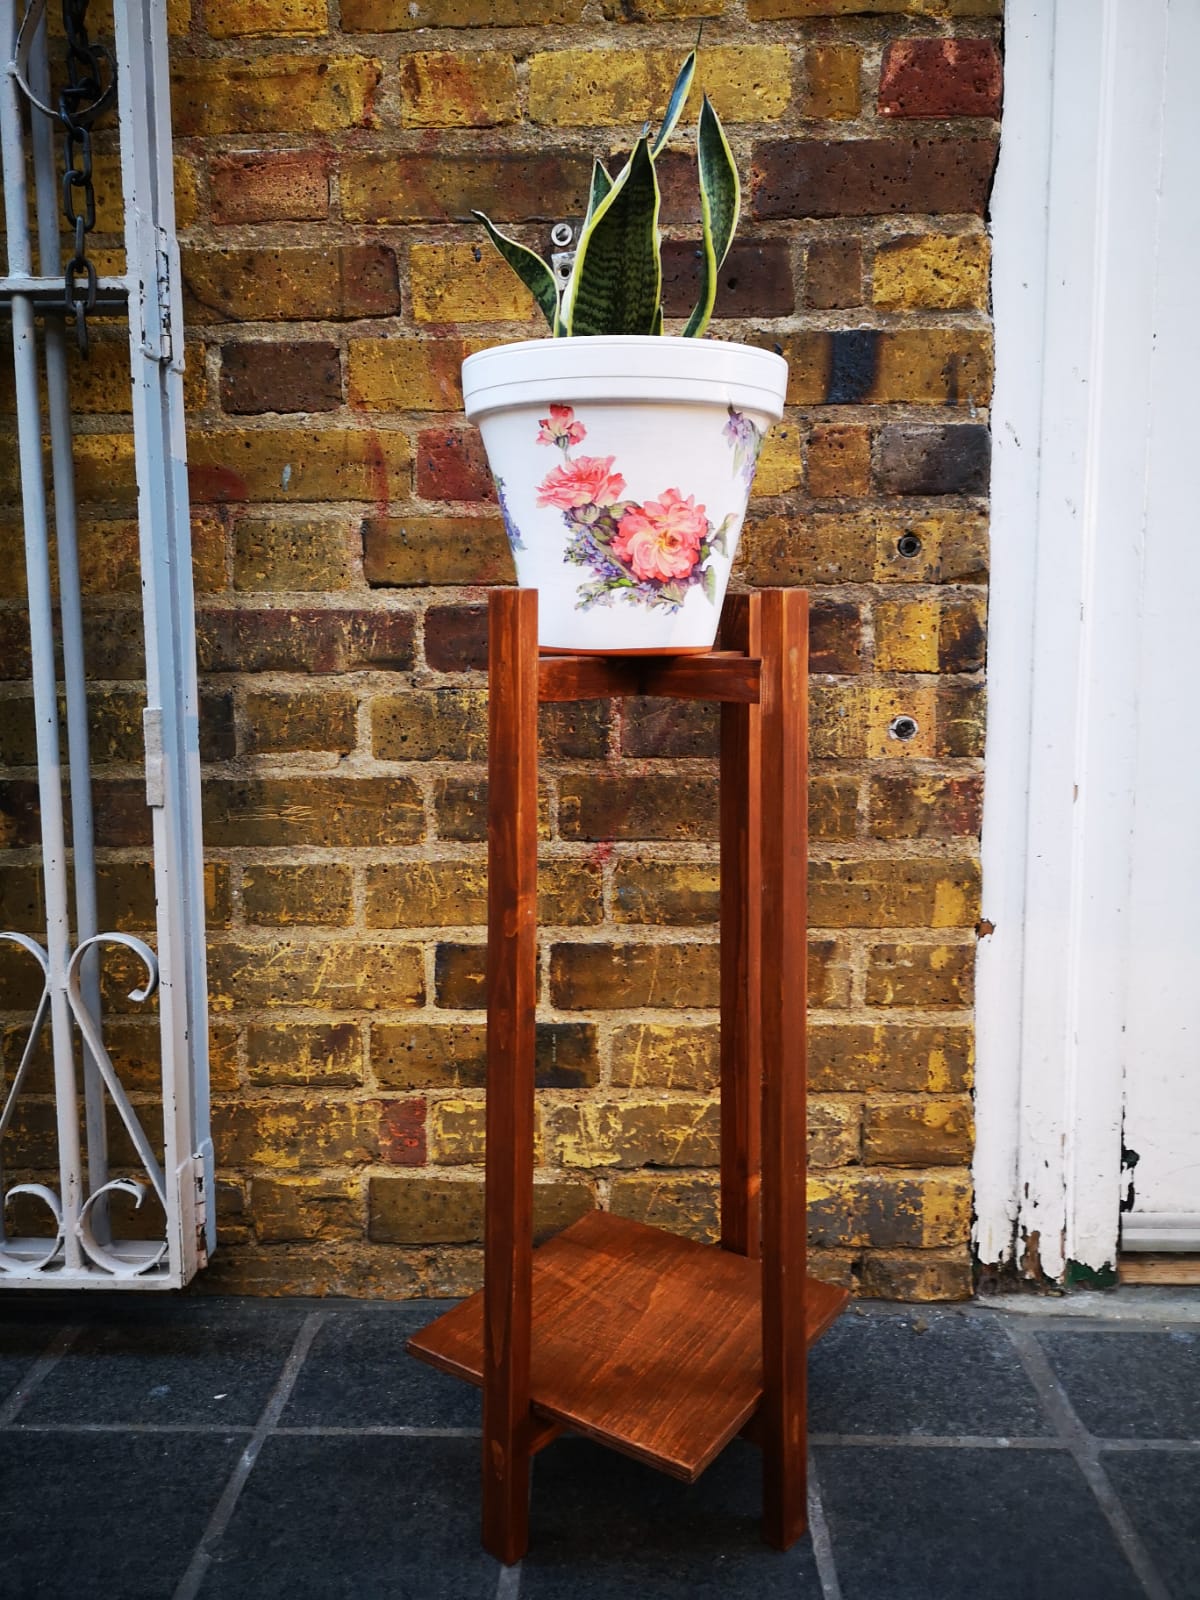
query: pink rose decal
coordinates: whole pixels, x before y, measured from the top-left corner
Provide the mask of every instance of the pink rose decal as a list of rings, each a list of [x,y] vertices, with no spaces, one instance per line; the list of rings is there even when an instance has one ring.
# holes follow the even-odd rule
[[[537,506],[559,508],[568,531],[563,561],[584,569],[589,576],[577,586],[577,610],[612,604],[617,600],[676,613],[696,588],[715,606],[720,579],[713,557],[730,558],[729,538],[735,535],[741,517],[732,511],[715,527],[707,518],[706,508],[676,488],[665,489],[658,498],[639,502],[625,498],[626,479],[614,469],[615,456],[571,458],[570,450],[587,436],[571,407],[553,403],[548,417],[540,419],[536,443],[559,447],[564,463],[552,469],[537,487]],[[740,431],[734,440],[730,422],[724,432],[741,450],[747,447]],[[501,505],[508,527],[509,520],[502,494]]]
[[[537,443],[545,445],[555,445],[566,452],[573,446],[582,442],[586,436],[586,430],[582,424],[575,421],[573,408],[560,404],[551,404],[549,418],[540,419]]]
[[[700,560],[702,545],[709,531],[704,506],[696,506],[693,496],[683,497],[676,488],[664,490],[660,499],[630,506],[621,517],[611,545],[612,552],[630,567],[637,579],[663,582],[687,578]]]
[[[580,457],[552,470],[538,486],[538,507],[555,506],[567,512],[585,506],[610,506],[619,500],[625,488],[625,482],[621,474],[612,472],[615,456],[603,458]]]

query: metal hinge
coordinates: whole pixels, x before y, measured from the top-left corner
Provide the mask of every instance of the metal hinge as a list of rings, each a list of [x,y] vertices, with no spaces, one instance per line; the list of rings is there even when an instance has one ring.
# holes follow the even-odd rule
[[[159,359],[165,362],[171,362],[173,358],[172,311],[172,261],[169,236],[159,227],[158,232],[157,268],[160,323],[160,341]]]
[[[205,1181],[205,1160],[203,1154],[195,1154],[193,1159],[194,1207],[193,1217],[197,1249],[197,1264],[201,1267],[207,1264],[207,1243],[208,1193]]]

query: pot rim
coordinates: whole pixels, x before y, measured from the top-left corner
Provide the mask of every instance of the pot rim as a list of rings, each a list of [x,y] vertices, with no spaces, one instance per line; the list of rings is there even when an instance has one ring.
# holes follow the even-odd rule
[[[686,338],[680,335],[610,335],[536,339],[497,344],[468,356],[463,364],[464,409],[470,422],[490,412],[514,406],[567,402],[663,403],[735,406],[762,412],[775,422],[782,416],[788,373],[786,360],[771,351],[738,342]]]

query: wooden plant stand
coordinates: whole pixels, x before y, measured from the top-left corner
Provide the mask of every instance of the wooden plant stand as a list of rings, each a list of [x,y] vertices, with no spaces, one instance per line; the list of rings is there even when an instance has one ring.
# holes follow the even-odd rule
[[[762,1444],[764,1470],[764,1537],[786,1549],[806,1527],[806,1369],[808,1348],[843,1309],[846,1292],[806,1276],[806,1148],[807,594],[782,589],[728,599],[721,648],[702,655],[648,658],[540,655],[537,648],[537,591],[505,589],[490,594],[488,1009],[485,1288],[409,1340],[412,1354],[483,1387],[483,1543],[500,1561],[515,1562],[527,1549],[531,1456],[566,1429],[588,1436],[689,1482],[742,1430]],[[592,1212],[534,1251],[532,1244],[535,1016],[537,989],[537,715],[539,702],[640,695],[721,702],[721,1244],[708,1246],[605,1213]]]

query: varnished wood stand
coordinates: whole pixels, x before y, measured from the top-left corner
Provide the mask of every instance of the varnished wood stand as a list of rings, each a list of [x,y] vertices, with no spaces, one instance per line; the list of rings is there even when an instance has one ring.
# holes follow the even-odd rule
[[[483,1387],[483,1544],[504,1563],[518,1560],[527,1548],[531,1456],[564,1430],[579,1432],[690,1482],[743,1429],[763,1446],[764,1537],[786,1549],[806,1527],[806,1368],[808,1348],[844,1307],[846,1292],[806,1277],[806,1152],[807,594],[781,589],[728,599],[720,649],[695,657],[538,656],[536,591],[505,589],[490,594],[488,1023],[485,1288],[411,1339],[411,1353]],[[638,695],[721,702],[721,1245],[708,1246],[602,1212],[592,1212],[535,1251],[532,1246],[535,1020],[537,988],[537,714],[539,702]]]

